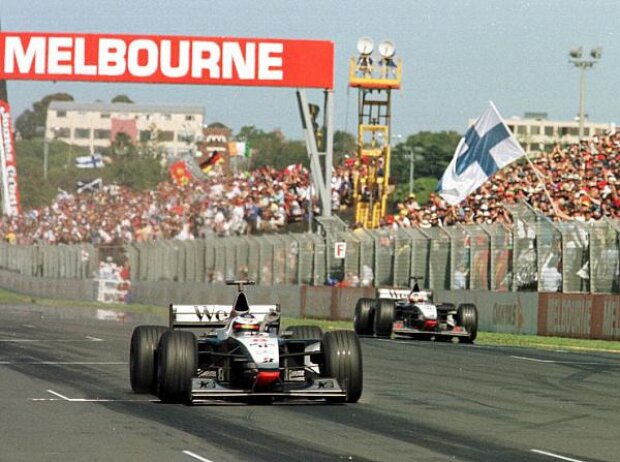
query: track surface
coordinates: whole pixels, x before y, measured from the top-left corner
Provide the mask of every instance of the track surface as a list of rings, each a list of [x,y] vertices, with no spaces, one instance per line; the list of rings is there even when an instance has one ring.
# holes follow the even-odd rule
[[[576,353],[414,341],[363,339],[365,387],[361,401],[354,405],[297,403],[256,406],[232,404],[186,405],[163,405],[149,395],[133,395],[128,382],[128,342],[135,322],[102,321],[33,307],[0,307],[0,461],[300,461],[590,461],[620,461],[620,356],[610,354]]]

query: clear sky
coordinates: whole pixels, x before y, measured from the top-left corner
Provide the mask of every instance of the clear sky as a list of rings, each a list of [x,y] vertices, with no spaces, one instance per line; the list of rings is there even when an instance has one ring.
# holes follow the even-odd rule
[[[587,75],[586,111],[595,122],[620,122],[620,0],[411,0],[407,1],[327,0],[312,1],[290,0],[253,0],[231,1],[188,0],[0,0],[0,22],[4,31],[124,33],[271,38],[296,38],[330,40],[335,43],[335,91],[336,129],[354,132],[357,106],[357,91],[347,89],[348,58],[356,53],[357,38],[370,35],[377,44],[384,39],[392,39],[404,64],[403,87],[393,98],[393,133],[407,135],[423,130],[465,130],[468,119],[478,117],[492,99],[505,118],[531,111],[548,113],[551,119],[568,120],[577,116],[579,99],[579,70],[568,63],[568,49],[582,45],[587,52],[596,45],[604,46],[602,59]],[[253,125],[267,131],[280,127],[288,138],[301,139],[302,133],[297,110],[294,89],[204,86],[12,81],[8,84],[9,98],[15,117],[48,93],[69,92],[78,102],[108,101],[117,94],[126,94],[139,103],[197,104],[205,106],[206,123],[221,121],[236,131],[243,125]],[[309,91],[310,100],[321,102],[321,92]]]

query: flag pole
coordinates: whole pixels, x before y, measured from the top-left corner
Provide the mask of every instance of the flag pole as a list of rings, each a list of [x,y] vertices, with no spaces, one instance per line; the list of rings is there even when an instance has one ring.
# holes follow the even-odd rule
[[[543,182],[543,177],[539,170],[535,167],[530,158],[528,154],[524,150],[525,156],[532,169],[537,177],[539,183],[543,188],[548,199],[551,205],[553,212],[556,217],[559,216],[558,212],[557,207],[554,201],[553,201],[544,181]]]
[[[542,175],[539,170],[535,167],[530,158],[528,154],[524,149],[523,151],[526,159],[529,164],[534,172],[538,180],[540,185],[542,185],[544,191],[552,207],[555,216],[558,216],[558,212],[556,206],[556,205],[552,199],[544,181],[542,179]],[[489,103],[493,108],[495,112],[499,115],[499,112],[492,101],[490,99]],[[510,131],[505,123],[504,119],[500,116],[499,118],[506,128],[506,130],[510,132]]]

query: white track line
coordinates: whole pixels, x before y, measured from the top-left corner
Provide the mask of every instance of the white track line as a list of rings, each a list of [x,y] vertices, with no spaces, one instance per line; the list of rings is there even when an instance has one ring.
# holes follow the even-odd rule
[[[200,456],[190,451],[186,450],[184,450],[183,453],[199,461],[204,462],[214,462],[210,460]]]
[[[82,398],[70,398],[55,391],[48,388],[47,392],[59,398],[63,401],[72,402],[76,402],[80,403],[89,402],[161,402],[157,399],[150,400],[138,399],[116,399],[96,398],[92,399]],[[31,398],[32,401],[54,401],[57,399],[41,398]]]
[[[106,362],[88,361],[0,361],[0,365],[20,365],[24,364],[33,365],[127,365],[127,362],[116,362],[110,361]]]
[[[46,343],[50,342],[59,343],[85,342],[100,342],[104,340],[93,337],[85,337],[85,339],[0,339],[0,342],[7,343]]]
[[[544,363],[556,363],[556,361],[554,360],[546,360],[534,358],[520,356],[516,356],[512,355],[509,357],[516,359],[528,361]]]
[[[566,457],[553,453],[545,451],[535,449],[531,449],[531,452],[537,453],[543,455],[570,462],[585,462],[585,461],[577,459]]]
[[[73,400],[61,394],[50,389],[47,390],[47,392],[56,396],[66,401],[71,401]]]
[[[609,366],[609,363],[597,362],[589,362],[569,361],[547,360],[529,357],[511,355],[510,358],[521,360],[541,363],[552,364],[557,364],[582,365],[605,366]]]

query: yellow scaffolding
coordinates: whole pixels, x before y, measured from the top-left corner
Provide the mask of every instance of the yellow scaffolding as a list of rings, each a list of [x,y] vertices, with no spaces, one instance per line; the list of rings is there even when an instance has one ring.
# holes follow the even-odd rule
[[[366,228],[373,229],[379,226],[381,217],[386,215],[387,201],[390,190],[389,180],[391,148],[390,144],[391,128],[391,89],[400,89],[402,70],[401,60],[395,59],[382,59],[376,67],[369,55],[351,59],[349,71],[349,87],[358,88],[358,133],[356,167],[353,175],[354,191],[355,220]]]

